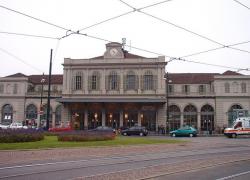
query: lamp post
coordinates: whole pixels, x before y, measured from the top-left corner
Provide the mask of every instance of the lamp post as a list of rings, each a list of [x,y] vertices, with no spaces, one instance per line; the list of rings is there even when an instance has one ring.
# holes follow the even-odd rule
[[[42,126],[41,125],[41,115],[42,115],[44,111],[43,110],[43,103],[42,105],[43,98],[43,94],[44,88],[43,90],[45,81],[44,74],[43,72],[42,78],[40,82],[41,82],[41,87],[42,85],[41,90],[40,105],[39,118],[38,127]]]
[[[168,84],[172,82],[173,81],[169,80],[169,78],[168,71],[164,76],[165,82],[166,88],[165,86],[166,90],[166,95],[165,93],[166,99],[166,109],[167,107],[166,112],[166,122],[165,127],[166,125],[165,131],[165,135],[167,132],[167,128],[168,126],[170,130],[169,115],[169,91]]]

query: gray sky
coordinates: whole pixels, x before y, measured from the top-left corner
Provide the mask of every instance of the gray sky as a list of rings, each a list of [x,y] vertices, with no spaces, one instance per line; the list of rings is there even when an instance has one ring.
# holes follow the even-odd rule
[[[171,57],[181,57],[195,53],[212,49],[221,48],[216,50],[192,56],[184,57],[186,60],[232,67],[232,69],[192,63],[176,60],[170,62],[167,66],[167,70],[172,73],[201,72],[222,73],[227,70],[237,70],[235,68],[245,69],[249,67],[249,71],[239,71],[241,73],[250,75],[250,43],[245,43],[240,45],[232,46],[234,49],[221,47],[235,44],[250,41],[250,0],[170,0],[160,4],[141,9],[140,11],[134,11],[129,5],[137,9],[163,1],[164,0],[125,0],[121,1],[117,0],[45,0],[0,0],[0,32],[19,33],[53,37],[58,38],[66,35],[66,29],[75,31],[82,30],[80,32],[89,36],[73,34],[60,40],[54,39],[40,38],[12,35],[4,33],[0,33],[0,77],[20,72],[26,75],[48,73],[49,65],[50,49],[54,49],[54,56],[52,74],[63,74],[63,58],[67,57],[74,58],[90,58],[104,54],[106,41],[96,38],[100,38],[120,43],[122,38],[126,38],[127,44],[133,46],[125,48],[131,53],[147,57],[155,57],[159,55],[150,53],[133,48],[135,47],[161,54],[166,55],[166,62]],[[60,26],[59,28],[35,20],[6,9],[8,8],[48,22]],[[90,27],[92,25],[117,16],[123,14],[121,17]],[[92,39],[90,36],[97,37]]]

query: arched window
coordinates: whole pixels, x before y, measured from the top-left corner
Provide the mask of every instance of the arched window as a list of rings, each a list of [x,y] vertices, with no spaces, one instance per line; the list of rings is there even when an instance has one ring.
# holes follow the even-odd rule
[[[43,116],[42,114],[40,118],[41,126],[42,127],[46,126],[47,112],[47,105],[46,103],[43,107]],[[52,107],[50,107],[49,123],[50,127],[52,127],[52,113],[53,115]]]
[[[62,106],[60,105],[56,107],[55,114],[55,126],[60,126],[61,124],[61,120]]]
[[[233,93],[238,93],[238,89],[240,88],[238,88],[239,86],[238,82],[233,82],[232,85],[232,89]]]
[[[180,128],[181,112],[179,107],[175,105],[171,105],[170,107],[169,105],[169,115],[168,124],[170,132],[171,130],[175,130],[179,128]]]
[[[145,75],[144,73],[143,82],[143,89],[146,90],[153,90],[153,86],[154,88],[153,83],[153,75],[151,71],[146,71]]]
[[[83,76],[82,72],[78,72],[74,75],[76,76],[73,76],[73,90],[82,90],[83,88]]]
[[[91,76],[89,76],[88,82],[89,90],[99,90],[100,88],[100,73],[96,71],[95,70]]]
[[[201,109],[201,130],[205,131],[214,130],[214,108],[211,106],[207,104],[208,105],[204,105]]]
[[[241,91],[242,93],[246,93],[246,88],[247,90],[246,85],[246,83],[242,82],[244,83],[241,83]]]
[[[224,85],[225,89],[225,93],[230,93],[230,85],[227,81]]]
[[[37,107],[33,104],[31,104],[27,106],[26,111],[26,119],[37,119]]]
[[[197,128],[197,110],[195,106],[191,105],[187,105],[184,109],[184,125],[187,125],[192,126],[196,128]]]
[[[107,89],[112,90],[119,90],[119,85],[118,76],[116,72],[114,71],[113,71],[109,74],[108,79],[108,86],[109,88]]]
[[[127,75],[126,76],[126,82],[125,86],[126,90],[135,90],[136,88],[136,76],[134,72],[133,71],[129,71]]]
[[[237,114],[238,110],[243,109],[241,105],[237,104],[233,105],[232,105],[228,112],[228,126],[232,126],[232,125],[234,121],[237,117],[238,115]]]
[[[2,123],[5,124],[11,124],[13,120],[13,109],[11,105],[9,104],[7,104],[3,106],[2,109]]]

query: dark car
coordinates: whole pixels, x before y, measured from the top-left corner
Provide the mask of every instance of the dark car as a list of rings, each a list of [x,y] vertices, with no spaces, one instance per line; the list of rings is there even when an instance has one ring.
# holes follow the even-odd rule
[[[122,129],[121,134],[125,136],[134,135],[147,136],[148,132],[146,128],[141,126],[134,126],[128,129],[123,130]]]
[[[197,136],[197,130],[194,128],[189,126],[185,126],[183,127],[178,129],[170,132],[170,136],[174,137],[179,136],[186,136],[193,137]]]
[[[104,126],[98,126],[97,128],[90,130],[92,131],[105,132],[111,132],[116,133],[116,130],[110,127]]]

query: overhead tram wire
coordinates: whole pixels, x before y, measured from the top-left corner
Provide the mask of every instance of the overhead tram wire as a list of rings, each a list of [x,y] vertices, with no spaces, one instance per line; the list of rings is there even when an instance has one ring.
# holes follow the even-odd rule
[[[229,69],[239,70],[243,70],[250,71],[250,68],[242,68],[227,66],[215,64],[201,62],[189,60],[182,58],[178,58],[171,56],[166,55],[159,53],[147,50],[135,47],[132,47],[132,48],[142,51],[158,55],[162,55],[163,56],[171,58],[169,59],[171,60],[167,61],[168,63],[174,61],[184,61],[186,62],[199,64],[212,66],[217,67]],[[85,36],[91,38],[107,42],[114,42],[103,38],[102,38],[90,35],[81,33],[80,32],[78,33],[77,34]],[[244,42],[230,45],[231,46],[239,45],[242,44],[249,43],[249,41]],[[131,47],[129,46],[125,45],[128,47]]]
[[[47,36],[40,35],[28,34],[21,33],[9,32],[0,31],[0,34],[14,35],[21,36],[31,37],[40,38],[51,39],[58,40],[59,38]]]
[[[221,46],[221,47],[214,48],[207,50],[194,53],[183,56],[179,57],[181,58],[184,58],[193,56],[209,52],[221,49],[228,47],[232,47],[231,48],[234,46],[245,44],[250,43],[250,41],[246,41],[238,43],[237,43],[225,46]]]
[[[243,70],[250,71],[250,68],[241,68],[229,66],[220,65],[216,64],[206,63],[197,61],[189,60],[181,58],[174,58],[171,60],[181,61],[193,63],[205,65],[211,66],[224,68],[229,69],[239,70]]]
[[[0,47],[0,51],[1,51],[13,58],[21,62],[26,65],[39,72],[40,73],[44,72],[44,71],[38,68],[37,68],[30,64],[26,62],[22,59],[11,53],[6,50],[5,50],[1,48]]]
[[[250,9],[247,5],[246,5],[237,0],[232,0],[244,7],[248,9],[249,11]]]
[[[27,17],[43,23],[50,25],[63,30],[68,31],[69,29],[63,27],[49,22],[38,18],[32,16],[21,12],[7,7],[0,5],[0,8],[2,8],[15,13],[20,14],[20,15],[25,16]]]
[[[109,18],[105,20],[103,20],[99,22],[93,24],[89,26],[87,26],[81,29],[79,29],[79,33],[80,32],[87,29],[94,27],[99,25],[113,20],[124,16],[130,14],[134,12],[136,12],[137,9],[131,6],[127,3],[123,1],[120,2],[122,2],[128,6],[133,9],[133,10],[123,13],[113,17]],[[165,0],[163,1],[149,5],[145,6],[141,8],[138,9],[144,9],[152,7],[157,5],[162,4],[169,1],[173,1],[171,0]]]

